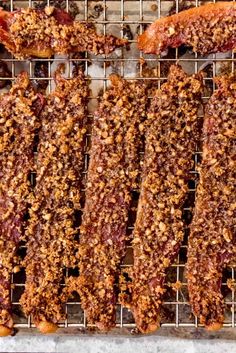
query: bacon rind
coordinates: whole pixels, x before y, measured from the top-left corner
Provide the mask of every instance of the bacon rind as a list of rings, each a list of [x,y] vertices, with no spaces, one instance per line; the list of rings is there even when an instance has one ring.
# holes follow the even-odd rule
[[[209,330],[216,330],[222,327],[224,319],[224,299],[221,291],[222,277],[222,271],[236,256],[236,146],[235,142],[236,130],[236,79],[234,75],[217,78],[216,82],[219,86],[210,99],[206,107],[204,120],[203,137],[203,158],[200,168],[200,180],[197,189],[196,204],[191,229],[188,246],[187,274],[190,303],[194,314],[199,318],[201,323]]]
[[[133,247],[134,255],[134,263],[131,275],[132,283],[129,287],[130,293],[122,293],[120,297],[121,303],[130,308],[134,316],[137,327],[143,333],[148,333],[157,329],[160,324],[160,313],[162,298],[165,291],[165,283],[166,271],[174,261],[178,253],[183,239],[184,227],[182,216],[182,208],[188,193],[188,186],[189,172],[193,166],[193,155],[200,132],[200,124],[198,116],[198,111],[203,84],[201,75],[187,76],[179,66],[171,66],[167,83],[164,83],[154,96],[148,116],[149,126],[146,131],[145,136],[146,143],[140,195],[134,231]]]
[[[20,241],[24,238],[25,217],[27,210],[28,198],[30,190],[29,174],[33,167],[33,149],[36,130],[39,126],[37,116],[35,113],[35,103],[38,109],[39,107],[37,102],[39,97],[34,91],[30,83],[27,73],[23,72],[18,77],[9,92],[0,96],[0,336],[11,334],[13,328],[12,309],[10,294],[11,286],[11,274],[18,269],[18,260],[16,255]]]
[[[115,326],[116,301],[117,299],[115,283],[119,273],[119,266],[124,255],[127,222],[133,188],[135,188],[139,167],[139,151],[141,140],[141,134],[139,130],[145,115],[145,109],[147,101],[146,86],[143,82],[133,82],[122,79],[115,75],[110,76],[112,86],[105,92],[95,116],[92,138],[86,195],[86,201],[82,219],[79,253],[80,261],[79,265],[80,275],[78,279],[74,281],[73,287],[80,295],[82,307],[85,311],[86,318],[90,324],[94,324],[101,330],[108,330]]]
[[[28,8],[13,12],[9,12],[0,10],[0,41],[6,48],[9,52],[13,54],[16,58],[20,59],[32,57],[49,58],[55,54],[67,54],[75,52],[82,52],[87,51],[96,54],[109,54],[117,48],[127,45],[127,40],[117,38],[111,35],[104,36],[97,34],[92,24],[78,21],[74,21],[70,18],[69,14],[62,10],[46,7],[44,11]]]
[[[217,52],[225,52],[234,49],[236,46],[236,3],[231,1],[232,2],[220,2],[207,4],[196,8],[192,8],[171,16],[159,19],[148,27],[144,33],[138,37],[138,45],[139,49],[146,53],[160,54],[166,51],[169,47],[176,48],[183,44],[192,47],[194,52],[197,52],[204,55]]]
[[[28,240],[27,247],[27,253],[24,263],[26,267],[26,279],[25,290],[20,302],[26,315],[31,315],[34,322],[41,332],[46,333],[55,331],[59,320],[64,317],[63,306],[65,299],[60,282],[63,280],[63,267],[74,267],[76,259],[75,253],[76,245],[75,237],[78,232],[75,222],[75,210],[79,210],[82,184],[84,137],[86,129],[87,110],[86,110],[89,91],[84,75],[80,73],[76,78],[67,80],[58,75],[56,77],[56,90],[47,98],[47,102],[40,116],[42,125],[39,135],[39,141],[36,165],[36,186],[31,197],[30,219],[27,231]]]

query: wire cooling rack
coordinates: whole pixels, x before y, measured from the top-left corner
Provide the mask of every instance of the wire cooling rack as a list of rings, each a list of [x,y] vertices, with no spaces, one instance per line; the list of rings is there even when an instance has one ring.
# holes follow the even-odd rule
[[[29,72],[31,79],[48,85],[49,93],[53,88],[53,80],[52,75],[58,63],[66,63],[68,77],[72,75],[76,65],[83,65],[86,74],[90,76],[92,91],[89,104],[90,117],[92,122],[92,114],[96,106],[98,94],[107,89],[109,73],[115,72],[128,79],[134,78],[147,80],[153,80],[160,85],[166,78],[169,65],[178,61],[188,73],[193,73],[201,69],[206,71],[205,81],[207,89],[203,97],[206,101],[215,88],[213,77],[224,71],[234,71],[234,54],[230,53],[221,56],[213,55],[206,58],[200,57],[189,50],[183,49],[171,50],[167,57],[159,57],[152,55],[144,55],[136,49],[137,34],[142,33],[148,24],[159,18],[179,11],[184,8],[191,6],[200,6],[207,1],[186,1],[136,0],[111,0],[93,1],[87,0],[75,1],[71,0],[37,1],[31,0],[27,1],[12,0],[0,2],[11,11],[20,7],[33,7],[47,5],[61,6],[67,10],[77,11],[77,19],[96,22],[97,30],[104,34],[112,33],[130,40],[130,50],[119,49],[109,56],[96,57],[87,55],[80,57],[56,57],[50,60],[43,59],[21,60],[16,60],[4,52],[0,54],[0,59],[6,62],[11,73],[10,80],[15,78],[18,73],[23,69]],[[186,259],[187,238],[189,232],[188,225],[191,220],[191,212],[194,200],[197,177],[196,167],[201,155],[201,151],[197,150],[194,156],[195,168],[190,172],[191,178],[189,182],[189,197],[184,208],[184,217],[186,224],[184,241],[175,263],[170,269],[167,276],[168,290],[164,300],[162,319],[162,326],[171,327],[198,327],[198,320],[192,315],[188,302],[188,295],[184,270]],[[25,318],[19,304],[20,297],[23,292],[25,275],[22,269],[20,272],[12,275],[12,290],[11,294],[13,305],[15,327],[18,329],[34,327],[30,317]],[[225,327],[234,327],[236,322],[235,315],[235,294],[234,289],[229,289],[227,285],[227,279],[234,279],[235,274],[234,267],[225,269],[222,288],[226,303]],[[65,309],[67,316],[66,320],[60,323],[61,327],[69,328],[74,327],[83,329],[87,327],[86,318],[81,308],[78,296],[66,304]],[[134,329],[135,325],[132,315],[128,310],[117,304],[117,327]],[[127,253],[122,265],[124,269],[132,265],[131,246],[129,242],[127,246]],[[85,168],[84,173],[86,177],[88,161],[88,150],[90,135],[88,134],[85,155]],[[46,70],[46,75],[38,78],[36,67],[42,64]],[[149,67],[156,67],[155,71],[150,72],[143,63],[143,57]],[[132,221],[128,226],[127,233],[131,235],[133,227]],[[134,207],[137,202],[138,193],[134,191]],[[71,275],[71,269],[65,269],[65,276]],[[25,249],[24,245],[19,251],[24,257]],[[10,79],[5,77],[0,77],[0,81]]]

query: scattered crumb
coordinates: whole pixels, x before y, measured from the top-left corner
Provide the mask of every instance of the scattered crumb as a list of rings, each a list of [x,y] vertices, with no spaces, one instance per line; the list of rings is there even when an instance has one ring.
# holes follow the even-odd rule
[[[154,12],[157,11],[158,7],[156,4],[152,4],[151,6],[151,10]]]
[[[234,290],[236,289],[236,283],[235,279],[228,279],[227,281],[227,285],[229,289],[233,291]]]
[[[173,289],[174,290],[177,292],[177,291],[181,289],[182,285],[183,284],[179,281],[176,281],[176,283],[171,283],[170,285]]]

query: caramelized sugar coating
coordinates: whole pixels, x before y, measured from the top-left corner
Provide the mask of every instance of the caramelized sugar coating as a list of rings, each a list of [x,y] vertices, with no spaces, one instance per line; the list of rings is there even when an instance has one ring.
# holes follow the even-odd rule
[[[236,256],[236,145],[235,141],[236,131],[236,79],[234,75],[217,78],[218,89],[214,93],[207,104],[205,112],[203,135],[203,159],[200,168],[200,179],[197,191],[195,211],[192,223],[188,247],[187,275],[190,303],[194,314],[200,319],[200,323],[210,330],[220,329],[224,320],[224,302],[221,290],[223,268]]]
[[[132,283],[130,287],[130,293],[124,293],[120,295],[121,302],[130,308],[134,316],[137,327],[143,333],[148,333],[157,329],[160,324],[160,312],[163,294],[165,290],[165,283],[166,271],[176,258],[182,242],[184,233],[184,226],[182,216],[182,209],[188,193],[188,187],[189,171],[193,168],[194,162],[193,156],[200,133],[200,122],[198,116],[198,109],[200,105],[203,86],[201,75],[187,76],[179,66],[171,66],[168,81],[162,85],[153,98],[148,116],[149,120],[149,126],[146,131],[146,144],[144,158],[144,166],[142,176],[141,191],[138,205],[137,216],[133,235],[134,263],[132,274]]]
[[[146,53],[160,54],[171,47],[176,48],[182,45],[185,45],[193,48],[193,51],[205,55],[217,52],[225,52],[234,49],[236,45],[236,3],[231,1],[229,2],[222,2],[212,3],[182,11],[180,13],[167,17],[161,18],[149,26],[145,32],[138,37],[138,45],[139,49]]]
[[[21,59],[31,57],[49,58],[55,54],[67,54],[75,52],[82,52],[87,51],[96,54],[109,54],[117,48],[127,44],[126,40],[117,38],[111,35],[104,36],[97,34],[92,24],[78,21],[73,21],[69,14],[62,10],[51,7],[46,7],[45,10],[38,10],[30,8],[17,11],[12,13],[0,10],[0,42],[5,45],[6,49],[12,53],[16,58]]]
[[[24,261],[26,269],[26,281],[25,290],[20,300],[21,304],[26,315],[31,315],[37,327],[43,332],[55,330],[55,324],[64,316],[63,305],[65,299],[62,291],[63,267],[73,267],[75,260],[75,236],[78,231],[75,225],[75,210],[80,209],[81,189],[81,182],[83,167],[84,137],[86,130],[88,87],[84,76],[81,72],[76,78],[67,80],[58,75],[56,77],[56,89],[47,99],[46,104],[40,116],[41,122],[38,150],[36,161],[36,171],[37,175],[35,188],[30,200],[31,205],[29,225],[27,231],[28,240],[26,257]]]
[[[100,330],[108,330],[115,325],[115,307],[117,299],[115,287],[115,282],[119,274],[119,266],[125,250],[125,242],[128,213],[130,206],[132,189],[136,187],[137,176],[139,171],[139,152],[141,140],[140,130],[145,114],[147,99],[146,85],[141,82],[127,81],[113,74],[111,78],[112,86],[105,92],[95,117],[92,135],[92,145],[90,153],[90,162],[88,172],[88,179],[86,191],[86,201],[82,221],[79,253],[80,257],[80,278],[74,282],[74,289],[78,291],[81,298],[82,306],[85,311],[88,322],[95,324]]]
[[[9,92],[0,96],[0,199],[0,336],[4,336],[10,334],[13,327],[11,297],[10,298],[11,282],[11,274],[19,269],[16,253],[20,242],[24,236],[25,218],[30,190],[29,175],[33,168],[33,160],[34,156],[33,152],[35,133],[39,125],[37,117],[43,103],[42,97],[36,93],[30,83],[27,73],[21,73],[16,80]]]

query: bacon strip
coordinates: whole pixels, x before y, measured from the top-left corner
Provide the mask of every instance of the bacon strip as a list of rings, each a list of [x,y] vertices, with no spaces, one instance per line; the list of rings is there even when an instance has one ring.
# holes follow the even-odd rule
[[[95,116],[92,138],[86,195],[86,201],[82,221],[79,253],[80,257],[80,276],[74,283],[74,289],[80,294],[82,305],[89,323],[94,324],[101,330],[107,330],[115,326],[115,311],[116,299],[115,282],[118,277],[119,271],[118,267],[124,254],[125,246],[125,239],[128,215],[131,199],[131,190],[136,187],[136,182],[139,166],[139,158],[138,153],[140,146],[140,136],[139,127],[145,115],[145,108],[147,100],[144,83],[126,81],[113,74],[111,78],[112,87],[106,91]]]
[[[169,47],[176,48],[183,44],[192,47],[194,52],[197,52],[204,55],[217,52],[225,52],[235,48],[236,46],[236,3],[231,1],[229,2],[220,2],[207,4],[196,8],[192,8],[171,16],[159,19],[148,27],[146,31],[138,37],[138,45],[139,49],[146,53],[160,54],[168,49]]]
[[[26,315],[31,315],[35,324],[43,333],[54,332],[57,328],[57,322],[64,316],[63,307],[64,298],[60,284],[63,279],[63,266],[70,267],[74,266],[76,245],[75,236],[78,231],[74,222],[75,210],[80,209],[81,186],[81,178],[83,167],[83,158],[84,138],[86,122],[86,105],[89,91],[84,77],[81,72],[78,77],[70,80],[64,79],[57,74],[56,79],[57,88],[47,99],[47,103],[41,115],[42,128],[40,132],[36,168],[37,175],[36,184],[31,200],[30,219],[27,231],[28,241],[27,255],[24,261],[26,268],[26,280],[25,291],[20,301]]]
[[[74,52],[79,52],[88,51],[95,54],[109,54],[117,48],[127,44],[126,40],[117,38],[111,35],[106,36],[98,35],[95,30],[92,24],[77,21],[73,21],[69,14],[62,10],[51,7],[46,7],[45,11],[28,8],[13,12],[0,11],[0,41],[12,55],[19,59],[31,57],[48,58],[55,54],[66,54]]]
[[[236,257],[236,146],[235,142],[236,132],[236,76],[225,76],[215,80],[218,87],[206,106],[203,135],[204,140],[203,149],[203,159],[200,170],[200,181],[198,186],[195,212],[192,224],[188,247],[187,273],[190,302],[194,314],[200,319],[200,323],[210,330],[216,330],[222,327],[224,319],[224,300],[221,292],[222,274],[223,268]]]
[[[33,150],[35,131],[38,126],[37,115],[42,106],[42,99],[34,91],[30,83],[27,73],[21,73],[10,90],[10,92],[0,96],[0,336],[10,335],[13,329],[12,308],[10,296],[11,282],[11,273],[18,271],[18,260],[16,255],[20,242],[23,238],[25,222],[24,220],[27,210],[28,195],[30,191],[29,175],[33,165]]]
[[[146,132],[146,142],[141,189],[134,232],[133,248],[134,252],[134,264],[131,276],[132,282],[130,293],[123,293],[120,297],[122,303],[131,309],[138,329],[143,333],[148,333],[157,329],[160,324],[160,313],[162,298],[165,291],[165,282],[166,270],[174,261],[179,251],[184,232],[184,226],[182,218],[182,208],[188,192],[188,186],[189,172],[193,166],[193,155],[199,135],[200,129],[198,111],[202,89],[202,75],[187,76],[179,66],[171,66],[167,82],[162,85],[161,90],[157,91],[152,101],[148,116],[150,124]]]

